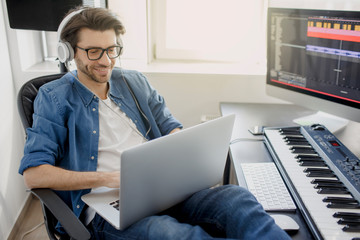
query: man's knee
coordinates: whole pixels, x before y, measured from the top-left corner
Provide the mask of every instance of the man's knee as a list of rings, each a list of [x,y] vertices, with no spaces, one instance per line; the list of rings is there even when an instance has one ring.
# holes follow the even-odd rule
[[[256,202],[256,199],[252,193],[251,193],[245,188],[235,185],[228,184],[230,185],[225,185],[217,187],[218,194],[219,194],[229,199],[244,200],[249,200],[253,201],[254,199]]]

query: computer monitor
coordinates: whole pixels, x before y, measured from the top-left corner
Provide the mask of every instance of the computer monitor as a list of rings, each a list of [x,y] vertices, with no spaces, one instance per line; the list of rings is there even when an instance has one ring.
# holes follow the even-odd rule
[[[267,34],[267,71],[266,90],[268,95],[283,99],[299,105],[319,111],[319,114],[307,118],[294,120],[298,123],[303,124],[321,123],[333,131],[340,129],[350,120],[360,122],[360,11],[323,10],[315,9],[278,8],[268,7]]]
[[[57,31],[59,25],[62,20],[68,11],[73,8],[79,6],[107,7],[107,0],[100,0],[96,1],[90,0],[6,0],[6,4],[7,8],[10,27],[14,29],[36,30],[45,31]]]

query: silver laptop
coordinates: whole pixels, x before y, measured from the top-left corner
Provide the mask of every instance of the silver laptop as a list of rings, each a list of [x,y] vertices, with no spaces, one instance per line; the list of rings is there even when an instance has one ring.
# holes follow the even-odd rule
[[[199,190],[211,187],[221,182],[223,174],[233,126],[236,115],[229,115],[191,127],[175,133],[147,142],[124,151],[121,158],[121,180],[120,189],[100,188],[82,197],[83,201],[116,228],[122,230],[140,219],[160,212],[184,200]],[[120,199],[118,206],[114,206],[116,201]]]

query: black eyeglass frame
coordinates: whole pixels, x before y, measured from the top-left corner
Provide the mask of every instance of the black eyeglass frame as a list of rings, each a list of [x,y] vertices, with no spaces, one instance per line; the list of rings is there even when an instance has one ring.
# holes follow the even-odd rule
[[[87,48],[87,49],[79,47],[80,46],[75,46],[75,48],[77,48],[86,52],[87,56],[89,60],[94,61],[101,59],[105,51],[106,51],[106,53],[109,58],[110,59],[114,59],[120,56],[121,52],[123,47],[119,45],[113,45],[115,46],[111,46],[105,49],[98,47]],[[90,50],[94,50],[92,49],[100,50],[102,51],[99,57],[95,59],[90,59],[88,51]],[[119,47],[120,49],[117,56],[111,57],[109,56],[109,52],[108,52],[110,48],[114,48],[112,47]]]

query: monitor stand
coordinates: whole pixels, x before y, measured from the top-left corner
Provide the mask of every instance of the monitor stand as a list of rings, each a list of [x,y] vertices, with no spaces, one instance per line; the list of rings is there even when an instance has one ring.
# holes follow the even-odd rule
[[[334,133],[344,128],[348,124],[349,120],[323,112],[319,111],[317,113],[299,118],[292,120],[296,123],[300,125],[309,125],[317,123],[320,124],[324,125],[330,132]]]

